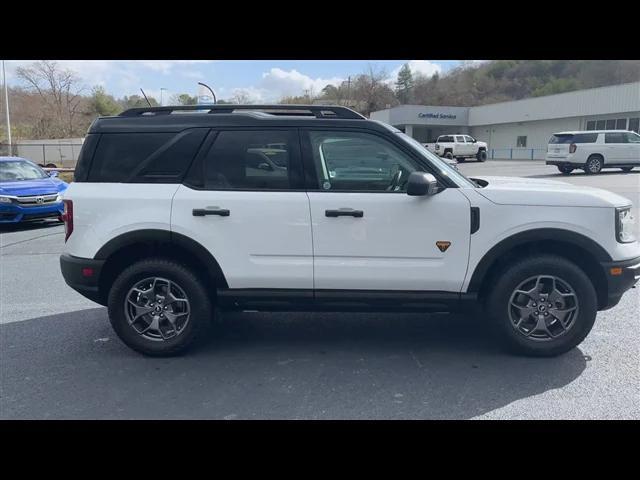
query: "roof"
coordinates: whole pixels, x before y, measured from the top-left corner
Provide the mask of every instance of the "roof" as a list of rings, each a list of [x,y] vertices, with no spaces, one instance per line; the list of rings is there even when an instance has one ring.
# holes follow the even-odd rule
[[[15,160],[30,161],[26,159],[21,157],[13,156],[0,156],[0,161],[17,161]]]
[[[361,127],[381,131],[389,131],[386,127],[367,119],[355,111],[342,106],[298,105],[212,105],[157,107],[130,109],[117,116],[97,118],[89,129],[89,133],[163,132],[175,132],[190,128],[200,127],[253,126],[263,125],[288,127],[297,126],[324,126]]]
[[[584,130],[580,131],[569,131],[557,132],[553,134],[556,135],[573,135],[578,134],[609,133],[618,133],[622,132],[629,133],[633,133],[633,132],[626,130]]]

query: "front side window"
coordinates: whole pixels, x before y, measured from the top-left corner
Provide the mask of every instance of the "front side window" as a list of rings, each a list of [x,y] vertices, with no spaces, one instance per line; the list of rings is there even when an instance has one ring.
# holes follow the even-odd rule
[[[467,143],[474,143],[475,140],[471,137],[470,136],[466,136],[464,137]]]
[[[640,143],[640,135],[636,133],[626,133],[624,134],[627,140],[627,143]]]
[[[5,161],[0,162],[0,182],[32,180],[47,178],[48,176],[41,168],[34,164],[23,160]]]
[[[293,146],[297,144],[297,136],[294,131],[282,130],[231,130],[219,132],[212,146],[203,161],[203,168],[204,188],[211,190],[286,190],[295,187],[298,183],[297,170],[292,168]]]
[[[318,181],[318,189],[326,191],[342,191],[401,192],[406,191],[406,183],[410,173],[419,169],[407,155],[387,140],[372,134],[359,132],[310,131],[309,138]]]

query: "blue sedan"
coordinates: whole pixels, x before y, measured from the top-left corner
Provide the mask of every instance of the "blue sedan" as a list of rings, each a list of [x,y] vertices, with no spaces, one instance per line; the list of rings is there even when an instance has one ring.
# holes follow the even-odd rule
[[[23,221],[51,218],[61,219],[63,208],[62,196],[68,185],[57,177],[57,172],[52,172],[48,174],[33,162],[19,157],[0,157],[0,224],[15,223]]]

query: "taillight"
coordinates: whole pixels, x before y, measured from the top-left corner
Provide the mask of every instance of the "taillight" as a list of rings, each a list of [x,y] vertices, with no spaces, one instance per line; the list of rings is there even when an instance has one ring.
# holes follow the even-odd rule
[[[570,146],[569,152],[571,153],[575,153],[576,149],[577,149],[577,145],[573,143]]]
[[[62,215],[62,219],[64,223],[65,229],[65,243],[67,240],[73,232],[73,204],[72,200],[63,199],[64,210]]]

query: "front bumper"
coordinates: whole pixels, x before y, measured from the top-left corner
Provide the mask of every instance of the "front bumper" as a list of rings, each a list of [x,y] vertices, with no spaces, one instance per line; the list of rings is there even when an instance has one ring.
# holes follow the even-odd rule
[[[632,259],[621,261],[600,263],[604,269],[607,282],[607,304],[601,309],[606,310],[618,304],[623,294],[628,290],[635,287],[635,285],[640,279],[640,256]]]
[[[75,257],[67,254],[60,255],[61,272],[66,283],[72,288],[87,298],[102,305],[105,305],[105,299],[103,298],[99,289],[99,280],[101,271],[105,261]]]
[[[48,218],[60,218],[64,210],[63,202],[58,202],[42,206],[23,207],[14,203],[6,204],[0,204],[0,224],[17,223],[24,221],[36,220]]]

